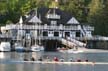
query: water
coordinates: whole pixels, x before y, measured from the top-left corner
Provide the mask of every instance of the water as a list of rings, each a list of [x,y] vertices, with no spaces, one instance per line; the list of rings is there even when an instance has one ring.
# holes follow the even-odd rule
[[[31,57],[35,57],[36,60],[41,57],[45,58],[43,59],[46,60],[47,55],[50,59],[51,61],[56,55],[56,57],[61,58],[63,57],[66,62],[67,60],[68,62],[69,58],[73,58],[75,62],[77,59],[81,59],[83,61],[87,59],[90,61],[95,62],[108,62],[108,52],[103,53],[105,52],[94,53],[96,52],[92,53],[79,53],[75,54],[71,53],[71,54],[66,53],[52,52],[34,52],[26,53],[10,52],[4,52],[6,53],[0,52],[0,71],[108,71],[108,65],[103,64],[99,65],[94,65],[88,64],[90,65],[74,64],[68,64],[70,65],[66,64],[46,64],[30,63],[13,63],[10,61],[16,61],[23,60],[25,58],[29,60],[30,60]]]

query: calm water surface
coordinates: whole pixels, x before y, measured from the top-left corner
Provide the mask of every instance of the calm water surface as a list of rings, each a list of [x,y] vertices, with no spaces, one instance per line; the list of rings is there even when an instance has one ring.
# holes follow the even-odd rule
[[[34,52],[26,53],[10,52],[4,52],[6,53],[0,52],[0,71],[108,71],[108,65],[103,65],[105,64],[99,65],[82,65],[78,64],[80,65],[76,64],[78,65],[73,64],[67,65],[69,64],[44,64],[28,63],[16,63],[18,62],[14,63],[16,62],[12,63],[11,61],[17,61],[21,60],[21,61],[25,58],[29,60],[30,60],[31,57],[34,57],[36,60],[41,57],[45,60],[46,60],[46,57],[49,57],[51,61],[56,55],[56,57],[61,58],[63,57],[65,61],[67,61],[71,58],[73,58],[75,62],[77,59],[81,59],[83,61],[87,59],[90,61],[97,62],[108,62],[108,52],[92,53],[79,53],[75,54],[73,53],[71,54],[67,53],[51,52]]]

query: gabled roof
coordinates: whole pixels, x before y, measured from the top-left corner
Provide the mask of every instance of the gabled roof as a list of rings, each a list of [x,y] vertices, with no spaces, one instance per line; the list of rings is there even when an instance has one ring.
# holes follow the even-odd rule
[[[35,16],[31,18],[28,22],[33,23],[42,23],[40,19],[35,15]]]
[[[68,24],[79,24],[79,22],[74,18],[76,17],[72,17],[67,23]]]
[[[73,24],[70,22],[72,21],[69,22],[70,19],[71,21],[71,18],[74,23],[75,24],[79,24],[79,23],[72,15],[67,12],[61,10],[57,8],[57,9],[52,8],[40,7],[42,8],[38,8],[37,11],[37,16],[36,13],[36,11],[35,10],[31,10],[28,14],[30,17],[26,19],[26,22],[31,23],[33,22],[33,20],[31,20],[31,17],[32,19],[36,14],[36,16],[35,18],[37,18],[37,20],[34,20],[35,23],[38,22],[40,23],[41,22],[41,24],[46,24],[50,25],[51,23],[51,19],[49,19],[45,16],[49,15],[47,14],[51,14],[55,13],[55,14],[60,16],[60,19],[55,19],[53,20],[57,20],[57,25],[63,24],[64,25]],[[39,18],[38,20],[39,16],[41,16],[41,20],[42,21],[38,21],[40,20]],[[67,24],[67,23],[68,23],[69,24]]]

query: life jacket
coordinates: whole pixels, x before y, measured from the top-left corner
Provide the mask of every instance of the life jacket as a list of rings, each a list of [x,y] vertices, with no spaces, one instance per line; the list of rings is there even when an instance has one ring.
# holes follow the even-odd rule
[[[56,57],[54,57],[54,61],[58,61],[60,60]]]

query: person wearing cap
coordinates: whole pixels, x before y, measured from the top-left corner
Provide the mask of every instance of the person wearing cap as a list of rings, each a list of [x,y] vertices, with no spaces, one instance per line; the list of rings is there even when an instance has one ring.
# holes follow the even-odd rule
[[[64,58],[63,57],[59,60],[62,62],[64,62]]]

